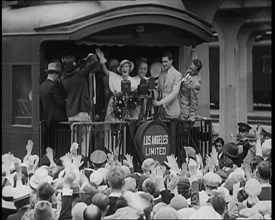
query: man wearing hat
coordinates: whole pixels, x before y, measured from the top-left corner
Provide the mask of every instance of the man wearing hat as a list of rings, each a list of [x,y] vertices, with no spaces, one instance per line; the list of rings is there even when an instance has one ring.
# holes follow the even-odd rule
[[[252,127],[247,124],[243,122],[239,122],[238,125],[238,132],[237,137],[239,141],[237,144],[239,149],[239,161],[237,165],[240,166],[240,165],[245,157],[246,157],[249,150],[252,146],[249,142],[249,137],[248,139],[249,134],[249,130],[250,131]]]
[[[96,170],[102,167],[104,167],[107,161],[107,156],[105,152],[101,150],[95,150],[90,156],[90,160],[94,169]]]
[[[30,206],[30,197],[31,191],[29,187],[25,185],[21,185],[23,186],[19,186],[14,189],[15,193],[14,198],[14,204],[17,209],[17,213],[13,214],[8,216],[7,220],[14,220],[21,219]]]
[[[256,146],[255,153],[257,155],[263,157],[264,160],[267,161],[271,162],[271,154],[272,144],[271,133],[268,129],[264,129],[262,126],[258,126],[256,130],[256,143],[255,148]]]
[[[92,107],[90,98],[88,78],[90,73],[94,71],[98,64],[98,60],[95,54],[88,54],[87,58],[85,58],[85,64],[78,66],[76,62],[76,57],[72,51],[65,51],[62,60],[64,66],[64,70],[61,79],[67,94],[66,107],[66,111],[69,122],[72,124],[75,122],[91,122],[90,116],[92,111]],[[89,153],[89,149],[90,128],[85,126],[81,126],[78,138],[82,140],[81,147],[81,151],[86,157]]]
[[[202,67],[202,62],[198,59],[193,59],[190,66],[185,75],[181,81],[180,96],[180,109],[181,107],[180,118],[182,120],[188,120],[195,121],[196,111],[197,113],[198,100],[198,96],[201,86],[201,78],[199,74],[200,71]]]
[[[66,111],[65,92],[59,81],[59,77],[62,72],[61,67],[61,63],[57,61],[54,61],[49,63],[46,70],[45,69],[45,73],[47,73],[47,78],[40,86],[39,93],[40,91],[40,98],[42,103],[43,111],[43,119],[46,123],[48,127],[51,127],[62,121],[67,121]]]
[[[45,146],[50,145],[49,140],[50,142],[50,136],[49,129],[56,126],[58,122],[68,121],[66,114],[66,102],[65,100],[66,96],[64,88],[59,78],[62,72],[61,66],[61,62],[58,60],[54,60],[49,63],[45,72],[47,76],[46,80],[41,84],[39,90],[40,98],[42,106],[42,110],[43,120],[45,121],[46,125],[44,132]]]

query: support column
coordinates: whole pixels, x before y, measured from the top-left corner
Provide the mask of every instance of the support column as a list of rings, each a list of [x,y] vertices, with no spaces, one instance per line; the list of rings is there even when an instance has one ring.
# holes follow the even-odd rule
[[[237,111],[238,102],[237,98],[239,93],[238,90],[239,83],[236,81],[239,80],[238,62],[236,64],[236,60],[240,59],[238,51],[239,50],[238,45],[236,41],[238,32],[240,27],[243,22],[244,18],[233,18],[229,16],[228,17],[218,18],[214,22],[214,26],[217,32],[219,37],[220,47],[220,103],[219,126],[219,136],[223,137],[226,142],[235,141],[236,139],[237,123],[239,122],[237,121],[238,109]]]
[[[237,37],[239,50],[235,57],[237,66],[236,65],[236,70],[239,74],[236,74],[237,84],[237,90],[236,97],[237,101],[236,110],[236,121],[239,122],[247,122],[247,113],[248,93],[248,81],[253,79],[248,79],[248,71],[250,64],[252,69],[252,57],[248,56],[248,47],[249,49],[248,40],[250,35],[253,30],[252,28],[241,28],[240,32],[239,32]],[[250,43],[250,47],[252,46]]]
[[[252,61],[253,57],[252,54],[253,44],[255,40],[255,36],[254,34],[250,36],[247,43],[247,110],[248,112],[252,112],[253,110],[253,68]]]

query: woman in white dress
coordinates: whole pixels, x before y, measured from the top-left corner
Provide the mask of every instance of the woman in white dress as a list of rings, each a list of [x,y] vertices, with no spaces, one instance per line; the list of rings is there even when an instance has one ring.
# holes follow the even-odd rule
[[[105,66],[106,60],[102,51],[98,49],[96,49],[96,53],[99,58],[101,66],[102,66],[103,70],[105,73],[109,78],[109,86],[112,93],[115,94],[121,92],[121,81],[124,80],[129,80],[131,83],[131,89],[132,91],[136,90],[139,83],[134,78],[129,75],[132,70],[134,69],[134,63],[128,60],[122,60],[119,65],[117,69],[119,74],[113,72],[107,69],[106,64]],[[109,102],[105,119],[105,121],[117,121],[119,120],[113,113],[112,115],[113,110],[113,106],[114,96],[112,96]],[[138,119],[139,113],[139,109],[138,107],[136,108],[131,110],[130,113],[130,117],[134,119]]]

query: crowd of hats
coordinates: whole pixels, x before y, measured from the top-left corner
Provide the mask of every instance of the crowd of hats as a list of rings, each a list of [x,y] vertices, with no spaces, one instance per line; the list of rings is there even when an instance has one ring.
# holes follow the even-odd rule
[[[42,164],[35,169],[33,173],[28,173],[28,169],[20,160],[9,153],[2,155],[2,189],[2,211],[14,215],[19,209],[23,200],[28,207],[21,219],[44,219],[57,219],[67,211],[62,210],[64,206],[71,207],[69,211],[70,219],[76,220],[89,219],[221,219],[225,218],[264,219],[272,219],[271,200],[258,200],[262,190],[262,185],[258,176],[267,179],[271,177],[271,168],[268,163],[264,163],[255,156],[250,163],[257,171],[255,175],[248,176],[245,167],[238,167],[234,166],[228,170],[223,169],[211,171],[199,165],[199,158],[194,148],[189,146],[184,147],[187,158],[185,167],[178,166],[176,157],[171,154],[163,164],[151,158],[144,159],[139,172],[131,166],[131,161],[126,163],[118,160],[119,156],[116,151],[108,154],[102,150],[96,150],[88,157],[89,162],[87,167],[72,167],[77,157],[84,159],[82,155],[77,155],[78,143],[73,143],[69,153],[60,158],[63,163],[61,166],[57,165]],[[224,145],[223,152],[233,158],[238,157],[238,145],[232,142]],[[117,200],[112,213],[108,214],[111,204],[112,195],[117,195]],[[241,122],[239,125],[241,133],[252,128]],[[71,204],[62,204],[64,196],[72,196]],[[70,191],[64,188],[69,180]],[[70,166],[66,165],[66,158],[70,161],[72,162]]]

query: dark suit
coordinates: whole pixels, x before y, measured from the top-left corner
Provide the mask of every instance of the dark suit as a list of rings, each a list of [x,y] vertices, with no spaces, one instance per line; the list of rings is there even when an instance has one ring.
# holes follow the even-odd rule
[[[8,216],[7,220],[21,220],[22,217],[27,210],[28,208],[28,206],[22,208],[16,213]]]
[[[88,63],[84,65],[71,70],[71,69],[66,70],[66,67],[61,79],[63,84],[66,92],[67,92],[67,99],[66,106],[67,116],[70,117],[74,116],[81,112],[83,112],[90,113],[92,109],[91,106],[90,98],[89,93],[88,77],[90,72],[91,72],[95,65],[95,63]]]
[[[40,98],[42,103],[43,109],[43,118],[46,123],[48,127],[50,127],[54,126],[57,122],[66,121],[67,121],[66,112],[65,92],[58,80],[56,83],[49,79],[46,79],[40,86],[39,93],[40,91]]]
[[[272,200],[272,190],[271,186],[265,186],[263,187],[262,188],[261,192],[258,196],[258,197],[260,201],[269,200],[269,201]]]

